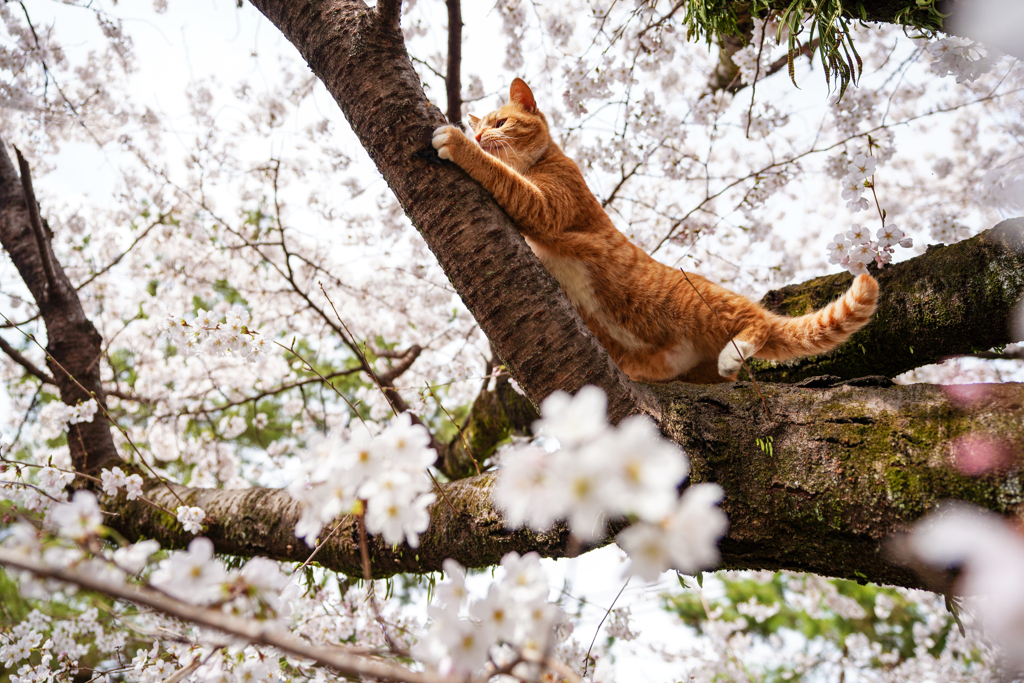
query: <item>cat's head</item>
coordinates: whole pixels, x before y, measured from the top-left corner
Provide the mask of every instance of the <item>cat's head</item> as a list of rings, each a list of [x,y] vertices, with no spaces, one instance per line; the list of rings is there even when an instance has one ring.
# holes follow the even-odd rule
[[[510,85],[509,103],[481,118],[470,115],[469,119],[477,141],[483,149],[522,174],[539,160],[552,142],[545,117],[538,109],[531,90],[523,80],[516,77]]]

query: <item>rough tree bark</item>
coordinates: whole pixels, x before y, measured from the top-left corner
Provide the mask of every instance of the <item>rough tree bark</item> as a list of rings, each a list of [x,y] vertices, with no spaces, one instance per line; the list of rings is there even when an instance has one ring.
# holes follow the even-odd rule
[[[570,305],[556,283],[534,257],[513,224],[488,194],[454,165],[440,162],[430,145],[433,130],[446,123],[441,111],[427,101],[398,27],[382,21],[377,12],[358,0],[299,2],[256,0],[253,4],[271,20],[295,46],[337,102],[358,137],[497,352],[536,403],[557,389],[575,390],[587,384],[600,385],[608,394],[610,415],[615,420],[640,411],[656,416],[656,404],[645,390],[630,381],[610,359]],[[569,364],[558,361],[567,357],[575,359]]]
[[[47,329],[47,362],[51,376],[59,388],[63,401],[71,406],[94,397],[102,403],[105,395],[100,379],[101,336],[84,312],[76,291],[60,266],[50,246],[48,227],[40,221],[35,224],[29,209],[35,204],[35,197],[26,196],[25,186],[0,139],[0,243],[10,255],[22,279],[34,297]],[[95,470],[119,459],[105,420],[96,420],[69,426],[68,443],[73,460],[83,469]]]
[[[658,418],[664,432],[686,448],[693,465],[693,481],[717,481],[723,485],[732,526],[721,547],[725,567],[786,568],[912,586],[917,579],[886,561],[878,552],[884,537],[919,517],[941,497],[964,498],[1005,514],[1020,515],[1022,474],[1014,463],[979,479],[968,478],[950,464],[958,452],[955,438],[973,431],[999,443],[1006,452],[1020,452],[1024,431],[1020,415],[1024,391],[1018,384],[995,387],[966,404],[934,387],[843,386],[820,389],[761,384],[765,405],[748,383],[703,388],[678,384],[638,387],[622,375],[585,327],[490,196],[454,167],[439,164],[425,151],[431,130],[443,119],[426,101],[395,26],[392,2],[386,20],[354,0],[330,2],[258,0],[258,5],[285,32],[328,85],[348,119],[496,348],[536,402],[556,389],[596,383],[610,393],[613,416],[645,412]],[[444,485],[445,495],[431,510],[432,524],[419,549],[392,548],[375,539],[371,549],[373,571],[380,577],[399,571],[433,571],[446,556],[470,566],[492,565],[504,552],[535,550],[553,558],[574,551],[561,527],[543,535],[507,530],[489,503],[490,474]],[[208,511],[207,532],[220,552],[303,560],[310,552],[292,534],[299,510],[282,492],[262,489],[239,491],[187,489],[147,480],[145,494],[173,510],[181,499]],[[990,238],[945,248],[948,254],[975,254],[958,265],[961,274],[997,282],[984,315],[1008,316],[1020,281],[1020,262],[1008,247],[1020,241]],[[17,176],[0,166],[0,230],[9,253],[42,307],[50,306],[38,284],[45,276],[23,204],[17,200]],[[45,318],[52,357],[64,365],[79,357],[87,360],[78,375],[94,369],[101,339],[88,329],[72,287]],[[190,540],[173,518],[137,502],[104,498],[111,524],[130,539],[155,538],[168,547],[180,547]],[[530,408],[500,395],[488,410],[486,393],[475,408],[483,450],[494,447],[500,429],[522,428],[530,418]],[[340,519],[340,528],[317,557],[324,566],[361,575],[351,519]],[[115,456],[109,430],[98,420],[97,443],[72,452],[77,469],[94,473]],[[965,304],[955,324],[987,345],[1013,341],[1006,333],[990,335]],[[928,349],[932,322],[924,317],[907,327],[906,343]],[[900,277],[896,270],[879,317],[893,306],[914,304],[915,294],[900,297]],[[935,259],[944,254],[920,256],[924,274],[944,284]],[[865,374],[889,373],[876,353]],[[66,402],[79,390],[61,387]],[[499,425],[492,431],[483,421],[493,417]],[[89,386],[102,399],[98,380]],[[939,339],[934,354],[944,353]]]
[[[722,567],[810,571],[825,575],[915,587],[921,585],[912,573],[888,560],[883,551],[886,540],[947,497],[966,500],[1007,515],[1024,513],[1024,474],[1018,461],[1006,460],[984,476],[970,477],[958,469],[975,454],[969,449],[990,446],[999,454],[1021,453],[1024,448],[1024,424],[1020,419],[1024,385],[976,385],[953,395],[942,388],[925,385],[810,389],[783,385],[761,384],[765,404],[749,382],[709,387],[674,383],[652,387],[667,418],[666,435],[684,447],[691,460],[693,483],[713,481],[723,485],[731,529],[721,544]],[[378,578],[400,572],[438,571],[448,556],[471,568],[493,565],[508,551],[536,551],[546,557],[562,557],[578,552],[561,526],[542,534],[506,528],[490,501],[493,473],[444,484],[445,497],[430,508],[431,524],[415,550],[373,539],[371,551],[373,571]],[[311,551],[292,534],[301,510],[283,491],[262,489],[231,491],[192,489],[147,482],[145,496],[173,510],[179,497],[206,510],[210,522],[205,532],[221,552],[304,561]],[[125,499],[105,500],[105,508],[118,515],[112,524],[129,538],[156,537],[168,547],[182,547],[192,538],[167,514]],[[353,517],[346,517],[316,557],[322,565],[352,575],[361,575],[357,528]]]

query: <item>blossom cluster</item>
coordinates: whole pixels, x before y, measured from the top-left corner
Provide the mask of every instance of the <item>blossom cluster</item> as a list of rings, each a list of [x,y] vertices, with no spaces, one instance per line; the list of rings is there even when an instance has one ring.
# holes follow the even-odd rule
[[[68,501],[68,493],[66,488],[74,479],[74,473],[48,466],[40,469],[35,487],[25,487],[20,496],[16,494],[4,494],[7,499],[16,500],[20,497],[20,504],[27,510],[38,513],[47,511],[56,503]]]
[[[933,218],[931,225],[931,236],[940,243],[947,244],[953,244],[962,240],[970,235],[968,228],[960,223],[954,215],[947,213],[942,213]]]
[[[746,46],[735,52],[732,56],[733,63],[738,67],[740,80],[744,84],[752,84],[759,78],[765,78],[769,73],[771,62],[772,48],[781,45],[783,41],[788,40],[789,33],[788,26],[783,25],[781,33],[777,21],[753,18],[754,27],[749,41]]]
[[[234,354],[253,363],[259,363],[265,359],[269,351],[269,342],[259,333],[248,328],[251,317],[248,311],[235,305],[226,313],[223,319],[213,311],[198,309],[195,317],[190,323],[185,317],[168,314],[161,320],[160,329],[168,334],[182,352],[187,355],[196,355],[203,353],[218,356]]]
[[[913,245],[912,238],[905,237],[903,232],[894,223],[878,229],[875,235],[876,239],[872,241],[869,229],[853,223],[846,233],[837,233],[827,247],[829,251],[829,263],[840,265],[856,276],[866,271],[867,264],[873,261],[880,267],[890,263],[896,245],[907,248]]]
[[[872,181],[868,180],[874,173],[877,167],[877,161],[874,157],[863,154],[857,154],[847,166],[847,174],[842,181],[843,189],[842,198],[848,200],[847,207],[856,212],[870,208],[868,200],[862,196],[865,189],[871,187]]]
[[[72,406],[59,401],[54,401],[46,405],[46,420],[56,422],[61,422],[68,426],[84,422],[92,422],[98,407],[96,399],[92,398]]]
[[[289,582],[277,563],[262,557],[254,557],[239,570],[229,571],[215,555],[213,543],[204,536],[191,540],[187,552],[178,552],[161,561],[150,578],[150,583],[166,593],[180,600],[194,604],[209,604],[226,598],[233,593],[259,599],[277,612],[287,604],[281,600],[281,592]],[[252,605],[236,604],[236,611],[244,612]],[[244,585],[244,590],[238,591],[239,584]]]
[[[119,489],[123,488],[125,489],[128,500],[134,500],[142,494],[143,478],[138,474],[126,475],[120,468],[115,466],[112,470],[104,469],[101,472],[101,486],[104,493],[110,496],[116,496]]]
[[[977,43],[971,39],[957,36],[946,36],[928,44],[926,49],[935,60],[930,67],[940,76],[955,75],[957,83],[972,82],[992,70],[997,60],[994,55],[989,53]]]
[[[436,601],[429,609],[432,625],[430,631],[412,649],[416,657],[444,674],[462,675],[480,672],[488,661],[499,667],[512,663],[526,650],[537,654],[551,652],[556,644],[568,636],[568,629],[559,628],[567,619],[560,608],[548,601],[549,589],[547,577],[535,552],[521,556],[513,551],[501,559],[503,576],[489,587],[486,598],[472,599],[466,585],[466,570],[453,560],[445,560],[443,566],[449,580],[436,587]],[[536,678],[529,673],[530,666],[523,662],[512,670],[527,681]]]
[[[604,536],[608,518],[627,517],[636,522],[618,536],[618,542],[632,560],[630,571],[650,581],[669,568],[692,573],[701,570],[717,561],[717,541],[728,527],[724,513],[715,506],[722,498],[722,489],[714,483],[690,486],[680,499],[677,489],[689,472],[689,461],[678,447],[663,438],[647,416],[628,417],[616,429],[609,426],[606,417],[606,396],[598,387],[585,386],[574,397],[564,392],[553,393],[541,405],[542,418],[533,425],[536,435],[557,441],[559,448],[550,453],[538,445],[527,446],[511,453],[498,475],[493,495],[495,503],[505,512],[506,524],[516,527],[525,525],[543,532],[557,520],[566,518],[573,536],[588,542]]]
[[[322,528],[340,514],[360,510],[359,501],[365,501],[365,522],[368,533],[382,535],[386,542],[393,545],[405,541],[413,548],[418,547],[419,535],[430,525],[426,507],[435,500],[426,470],[436,459],[436,452],[430,447],[430,435],[422,425],[413,424],[409,413],[402,413],[377,436],[368,433],[343,441],[336,433],[326,436],[314,435],[301,455],[301,473],[288,488],[289,495],[302,505],[302,514],[294,529],[297,536],[313,546]]]
[[[206,517],[205,512],[202,508],[194,506],[187,506],[181,505],[176,510],[176,518],[183,526],[186,531],[193,534],[199,534]]]
[[[252,602],[234,602],[234,612],[251,613],[264,605],[281,614],[284,604],[281,594],[288,582],[278,563],[261,557],[254,557],[239,570],[228,571],[219,559],[214,557],[212,541],[202,537],[193,539],[186,552],[173,553],[158,563],[148,582],[174,598],[193,604],[207,604],[232,596],[251,598]],[[80,548],[42,543],[35,528],[27,522],[18,522],[3,543],[5,548],[39,560],[52,567],[76,569],[93,575],[114,585],[125,584],[128,574],[139,574],[148,564],[150,559],[160,548],[159,542],[150,539],[112,549],[104,546],[98,555],[90,555]],[[79,543],[102,532],[103,514],[95,495],[86,489],[75,492],[70,502],[55,505],[46,522],[59,537]]]

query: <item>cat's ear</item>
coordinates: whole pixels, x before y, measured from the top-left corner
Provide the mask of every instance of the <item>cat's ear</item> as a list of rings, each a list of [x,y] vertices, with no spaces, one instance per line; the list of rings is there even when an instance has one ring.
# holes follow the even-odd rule
[[[515,78],[512,83],[510,89],[510,101],[518,104],[529,113],[533,113],[537,112],[537,106],[532,92],[527,84],[521,78]]]
[[[471,114],[468,115],[471,128],[475,131],[478,131],[478,126],[481,120],[481,119]]]

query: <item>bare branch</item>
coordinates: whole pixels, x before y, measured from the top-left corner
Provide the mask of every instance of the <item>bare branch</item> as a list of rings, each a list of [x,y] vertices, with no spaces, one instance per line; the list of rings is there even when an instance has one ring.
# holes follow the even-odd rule
[[[393,382],[409,369],[422,352],[422,347],[417,344],[413,344],[403,355],[394,357],[398,362],[393,364],[387,371],[378,375],[378,379],[383,386],[388,387],[393,387]]]
[[[147,236],[152,229],[158,225],[163,225],[167,217],[167,214],[160,214],[157,219],[148,225],[132,242],[129,246],[108,264],[92,274],[86,279],[75,287],[79,290],[83,288],[118,264],[133,248]]]
[[[39,368],[12,346],[2,337],[0,337],[0,350],[25,369],[30,374],[48,384],[56,384],[55,379],[43,370]]]
[[[461,53],[462,33],[461,4],[460,0],[446,0],[448,12],[448,51],[446,85],[447,101],[447,118],[449,123],[456,126],[461,125],[461,109],[462,105],[461,88]]]
[[[397,30],[400,26],[401,8],[401,0],[378,0],[376,10],[381,26],[387,29]]]

